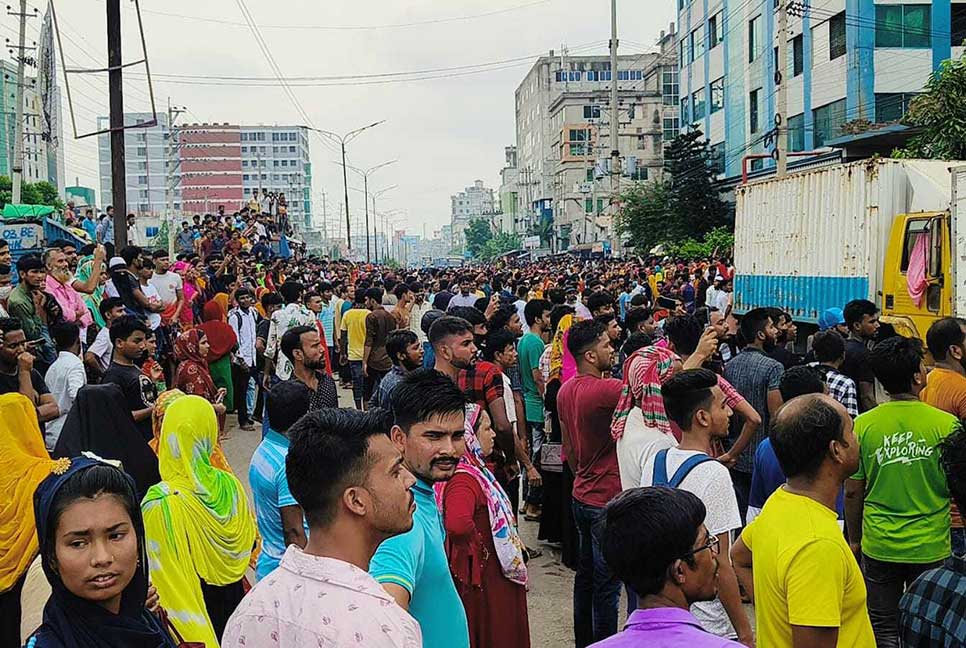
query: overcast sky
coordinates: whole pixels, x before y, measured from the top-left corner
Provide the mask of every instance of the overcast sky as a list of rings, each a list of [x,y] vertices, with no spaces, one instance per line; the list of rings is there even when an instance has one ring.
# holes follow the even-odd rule
[[[403,210],[401,226],[416,234],[428,233],[449,222],[450,196],[478,179],[497,190],[505,145],[514,144],[514,91],[537,55],[565,45],[575,52],[605,54],[610,27],[608,0],[244,0],[284,77],[350,77],[345,80],[292,81],[292,89],[314,127],[341,133],[384,118],[387,122],[358,136],[349,149],[350,164],[367,168],[395,158],[398,162],[372,175],[369,190],[396,184],[380,201],[379,208]],[[273,77],[274,73],[247,24],[238,0],[141,0],[141,9],[158,110],[163,110],[168,99],[189,109],[183,120],[207,122],[305,124],[306,120],[279,85],[188,77]],[[106,65],[105,0],[70,0],[56,3],[68,67]],[[620,53],[641,54],[675,18],[675,0],[619,0]],[[314,210],[321,215],[321,190],[326,192],[330,229],[342,202],[342,180],[336,154],[314,135],[310,140],[313,169]],[[71,77],[78,131],[94,131],[96,114],[107,114],[106,76]],[[98,190],[96,138],[74,141],[65,102],[64,111],[68,185],[76,178]],[[124,84],[127,111],[148,110],[146,80],[133,68]],[[125,61],[135,59],[140,49],[132,2],[124,0]],[[479,74],[474,67],[419,75],[448,77],[416,80],[410,76],[359,79],[358,76],[470,66],[507,60]],[[362,194],[349,190],[353,219],[362,214]],[[5,36],[13,38],[14,19],[3,20]],[[350,178],[350,186],[362,187],[361,179]],[[29,0],[42,11],[43,0]]]

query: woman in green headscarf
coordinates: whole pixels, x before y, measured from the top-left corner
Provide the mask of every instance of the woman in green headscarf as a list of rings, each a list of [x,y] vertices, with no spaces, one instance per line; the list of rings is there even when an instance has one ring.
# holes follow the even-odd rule
[[[212,404],[194,395],[178,398],[168,406],[163,420],[158,449],[159,466],[162,482],[149,489],[142,503],[151,576],[170,618],[186,641],[200,642],[209,648],[217,648],[228,619],[244,595],[242,580],[248,567],[256,536],[256,525],[241,484],[234,475],[210,465],[218,431],[216,417]]]
[[[100,305],[103,298],[104,290],[107,279],[106,265],[100,261],[100,268],[96,270],[99,274],[99,279],[92,293],[90,294],[82,294],[83,299],[93,317],[98,329],[105,327],[106,323],[103,318],[99,310]],[[83,283],[87,282],[95,271],[95,258],[92,254],[80,259],[78,268],[75,274],[75,279]]]

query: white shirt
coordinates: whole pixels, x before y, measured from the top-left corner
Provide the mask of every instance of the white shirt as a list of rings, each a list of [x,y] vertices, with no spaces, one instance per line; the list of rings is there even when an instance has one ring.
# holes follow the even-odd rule
[[[727,468],[717,461],[708,461],[697,466],[684,478],[679,487],[694,494],[704,503],[706,510],[705,524],[710,535],[716,535],[741,528],[741,518],[731,477]],[[737,636],[726,612],[718,597],[711,601],[695,603],[691,605],[691,611],[706,631],[719,636],[733,638]],[[666,464],[667,474],[669,479],[685,460],[691,456],[700,453],[696,451],[673,448],[668,450]],[[645,487],[651,486],[655,459],[653,456],[644,466],[640,486]]]
[[[45,443],[48,450],[53,450],[60,435],[64,423],[80,388],[86,385],[87,381],[86,374],[82,360],[76,355],[69,352],[61,351],[55,361],[49,368],[45,377],[45,381],[58,406],[60,413],[58,418],[47,423],[45,431]]]
[[[447,307],[447,311],[451,311],[455,307],[463,307],[467,306],[471,307],[475,305],[476,301],[480,298],[473,293],[464,296],[461,292],[455,295],[450,301]]]
[[[140,284],[140,288],[142,292],[149,300],[153,298],[161,300],[161,298],[157,288],[150,283],[145,284]],[[161,326],[162,318],[160,314],[145,309],[147,313],[147,321],[149,326],[152,330],[156,330]]]
[[[419,341],[422,344],[428,341],[426,334],[422,330],[421,324],[423,316],[428,312],[433,309],[431,301],[423,301],[421,304],[413,303],[410,311],[410,316],[409,329],[416,334]]]
[[[175,272],[169,271],[163,274],[154,273],[148,283],[156,289],[162,302],[166,307],[176,303],[177,299],[177,291],[183,290],[183,279]]]
[[[513,304],[515,307],[522,326],[524,335],[529,332],[529,327],[526,322],[525,309],[527,301],[522,299],[517,299]]]
[[[112,358],[113,346],[110,339],[110,334],[109,327],[106,326],[99,330],[94,342],[86,351],[92,353],[97,359],[102,372],[106,371],[110,364]]]
[[[507,418],[511,426],[515,426],[517,419],[515,404],[510,380],[505,373],[501,373],[504,391],[504,402]]]
[[[254,312],[251,308],[246,312],[240,308],[233,308],[228,315],[228,320],[230,325],[235,332],[238,340],[239,350],[239,354],[249,367],[254,367],[256,354],[255,346],[256,334],[256,325]]]
[[[677,443],[673,436],[662,432],[656,428],[645,425],[641,409],[635,406],[628,414],[623,435],[616,442],[618,466],[619,470],[622,490],[639,487],[641,483],[644,466],[662,449],[675,447]]]

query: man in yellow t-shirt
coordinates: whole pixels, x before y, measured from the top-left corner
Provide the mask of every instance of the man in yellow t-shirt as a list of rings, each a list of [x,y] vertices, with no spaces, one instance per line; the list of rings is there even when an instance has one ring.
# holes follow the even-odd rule
[[[343,315],[341,321],[341,359],[348,362],[351,371],[353,398],[357,409],[362,410],[364,398],[364,382],[365,378],[362,371],[364,347],[366,335],[366,319],[370,312],[364,305],[364,291],[358,291],[352,308]]]
[[[866,587],[858,565],[838,525],[835,502],[844,482],[859,466],[859,447],[852,420],[842,405],[827,395],[814,394],[793,399],[783,406],[773,421],[771,444],[788,482],[770,496],[760,514],[742,533],[731,552],[735,570],[756,606],[757,645],[772,648],[813,648],[826,647],[875,648],[875,641],[866,605]]]

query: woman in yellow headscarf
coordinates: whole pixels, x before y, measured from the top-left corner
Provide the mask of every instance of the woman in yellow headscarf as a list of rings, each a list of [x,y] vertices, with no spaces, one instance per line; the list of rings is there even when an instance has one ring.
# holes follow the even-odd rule
[[[172,389],[162,392],[157,398],[152,416],[152,427],[153,437],[149,442],[150,447],[157,455],[163,420],[168,407],[177,400],[188,395],[179,389]],[[234,474],[233,470],[228,462],[220,442],[216,441],[211,457],[211,465],[215,468]]]
[[[52,473],[63,474],[71,464],[68,459],[52,460],[46,450],[34,407],[30,400],[17,392],[0,395],[0,646],[21,646],[20,626],[21,622],[21,595],[27,571],[39,550],[33,507],[33,496],[38,485]]]
[[[241,484],[232,473],[211,466],[211,459],[218,433],[216,415],[211,404],[199,396],[185,396],[170,403],[163,419],[158,451],[162,482],[149,489],[142,503],[151,576],[170,619],[186,641],[200,642],[209,648],[217,648],[228,619],[244,595],[242,580],[248,566],[256,535],[256,525]]]

